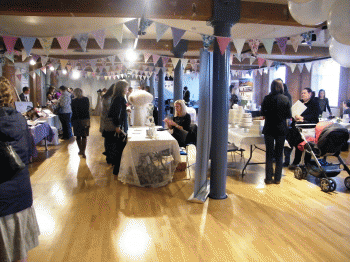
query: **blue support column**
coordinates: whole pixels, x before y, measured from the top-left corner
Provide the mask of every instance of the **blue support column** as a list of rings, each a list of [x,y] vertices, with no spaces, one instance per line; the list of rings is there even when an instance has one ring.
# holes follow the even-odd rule
[[[150,79],[150,90],[151,94],[155,97],[155,83],[156,85],[155,77],[155,73],[151,73],[153,74],[151,75],[149,81]]]
[[[183,70],[182,66],[181,61],[179,61],[174,71],[174,101],[183,99]],[[172,52],[176,58],[180,58],[180,59],[184,57],[184,54],[187,50],[188,41],[182,39],[172,51]]]
[[[212,122],[215,123],[212,127],[211,159],[210,192],[209,197],[215,199],[224,199],[227,197],[226,192],[227,160],[228,127],[228,92],[230,67],[229,62],[230,54],[230,50],[228,47],[224,55],[221,54],[217,41],[214,41],[213,70],[213,89],[212,112]],[[232,23],[222,22],[212,22],[214,29],[214,36],[222,36],[229,37]]]
[[[164,95],[165,77],[165,68],[163,68],[163,64],[161,60],[159,60],[159,63],[161,68],[158,74],[158,125],[163,126],[164,128],[164,123],[163,121],[165,117],[165,106]]]

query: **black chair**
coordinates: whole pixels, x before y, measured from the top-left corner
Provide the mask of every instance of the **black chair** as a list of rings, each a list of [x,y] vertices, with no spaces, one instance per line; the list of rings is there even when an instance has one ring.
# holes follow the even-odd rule
[[[235,156],[234,153],[236,153],[240,155],[241,159],[245,160],[244,159],[244,152],[245,150],[241,148],[239,148],[233,144],[232,143],[228,143],[227,152],[231,153],[231,156],[232,162],[236,162]]]

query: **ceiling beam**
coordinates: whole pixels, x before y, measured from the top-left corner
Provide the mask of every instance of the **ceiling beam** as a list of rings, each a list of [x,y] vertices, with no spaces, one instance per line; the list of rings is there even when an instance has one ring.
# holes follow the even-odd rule
[[[136,0],[92,0],[66,1],[46,0],[48,1],[1,0],[0,15],[31,16],[48,16],[71,17],[111,17],[134,18],[140,18],[144,13],[146,18],[155,19],[178,19],[204,21],[210,21],[212,14],[213,4],[213,0],[157,0],[147,1],[147,8],[145,9],[144,1]],[[302,26],[291,17],[288,9],[288,5],[282,4],[241,1],[241,16],[240,23],[253,23],[292,26]]]

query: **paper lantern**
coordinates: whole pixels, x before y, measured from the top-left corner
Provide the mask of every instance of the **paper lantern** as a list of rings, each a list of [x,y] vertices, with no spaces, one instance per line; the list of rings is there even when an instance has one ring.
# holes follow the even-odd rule
[[[339,0],[334,3],[334,4],[329,14],[328,21],[328,23],[327,21],[329,31],[332,37],[338,42],[346,45],[350,45],[350,0]]]
[[[350,45],[345,45],[336,41],[334,38],[332,38],[329,49],[330,54],[332,58],[342,66],[345,67],[350,68]]]
[[[334,0],[320,0],[298,1],[298,2],[294,1],[289,1],[288,4],[289,10],[293,18],[299,23],[303,25],[317,25],[322,23],[327,20],[330,11],[333,3],[336,1]]]

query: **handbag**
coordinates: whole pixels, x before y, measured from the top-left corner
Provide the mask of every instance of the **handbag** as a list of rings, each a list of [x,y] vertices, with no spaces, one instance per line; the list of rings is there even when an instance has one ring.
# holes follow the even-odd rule
[[[0,179],[1,182],[5,182],[9,180],[19,172],[23,170],[26,166],[11,145],[5,142],[0,141],[0,159],[2,163],[1,167],[3,171],[1,176]]]

